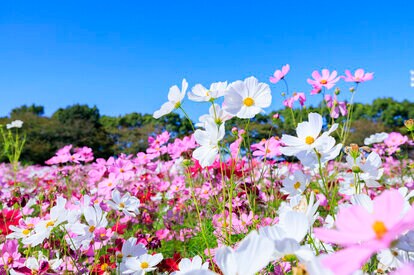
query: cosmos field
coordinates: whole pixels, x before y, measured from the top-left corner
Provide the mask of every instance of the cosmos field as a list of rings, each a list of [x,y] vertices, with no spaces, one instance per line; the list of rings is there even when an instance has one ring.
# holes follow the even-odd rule
[[[165,95],[166,102],[153,115],[155,119],[177,111],[189,119],[182,103],[199,105],[206,111],[193,126],[193,131],[183,138],[175,138],[167,131],[149,136],[147,151],[114,156],[107,159],[95,158],[91,148],[67,145],[60,149],[43,165],[25,165],[18,162],[25,142],[25,122],[17,120],[1,127],[2,152],[9,161],[0,165],[0,274],[213,274],[236,275],[269,274],[414,274],[414,209],[412,205],[414,194],[414,162],[412,158],[414,126],[413,118],[405,120],[401,131],[381,132],[366,137],[363,144],[350,143],[355,99],[364,88],[364,82],[375,81],[374,74],[360,69],[340,75],[335,71],[314,71],[307,81],[310,85],[307,93],[289,92],[288,84],[289,65],[285,65],[264,82],[252,77],[232,82],[216,82],[207,87],[197,84],[190,87],[186,79],[171,88]],[[282,100],[288,115],[273,114],[273,122],[289,119],[292,123],[292,131],[251,143],[251,135],[255,130],[249,120],[262,113],[276,100]],[[320,106],[309,111],[307,107],[307,97],[320,97]],[[242,119],[244,127],[227,126],[232,118]],[[350,100],[341,99],[345,94]],[[340,90],[342,84],[348,88]]]

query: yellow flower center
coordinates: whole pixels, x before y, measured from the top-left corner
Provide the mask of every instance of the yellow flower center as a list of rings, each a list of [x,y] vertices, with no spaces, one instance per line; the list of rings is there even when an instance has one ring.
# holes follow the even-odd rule
[[[324,85],[328,83],[328,81],[324,79],[322,79],[321,81],[320,79],[320,84]]]
[[[300,182],[296,182],[293,186],[296,190],[301,186]]]
[[[307,136],[305,139],[305,143],[309,145],[313,144],[315,140],[312,136]]]
[[[387,232],[388,231],[385,225],[382,221],[375,221],[372,227],[376,235],[377,239],[381,239]]]
[[[101,266],[101,271],[106,271],[108,268],[108,264],[107,263],[103,263]]]
[[[122,208],[126,207],[125,206],[125,205],[122,201],[120,204],[119,202],[119,207]]]
[[[206,96],[209,97],[210,95],[210,90],[207,90],[206,92]]]
[[[248,97],[244,99],[243,104],[248,107],[252,106],[252,104],[253,106],[255,102],[253,101],[255,100],[250,97]]]
[[[53,221],[49,221],[48,223],[47,221],[46,227],[53,227],[55,223]]]
[[[176,109],[180,108],[181,104],[181,102],[176,102],[174,108]]]
[[[92,225],[92,226],[89,227],[89,231],[90,233],[94,232],[95,228],[96,227]]]
[[[141,269],[145,269],[149,267],[149,266],[148,262],[142,262],[140,265]]]
[[[26,229],[21,232],[25,235],[28,235],[30,232],[30,230],[28,229]]]

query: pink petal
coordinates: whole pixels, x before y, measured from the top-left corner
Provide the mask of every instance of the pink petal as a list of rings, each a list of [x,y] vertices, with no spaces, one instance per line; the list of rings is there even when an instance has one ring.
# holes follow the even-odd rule
[[[316,70],[312,72],[312,76],[314,79],[315,80],[319,82],[319,81],[321,78],[321,77],[318,71],[316,71]],[[308,82],[309,84],[309,81]]]
[[[361,268],[361,267],[370,257],[374,251],[368,248],[364,248],[363,246],[355,246],[353,247],[347,248],[333,254],[329,255],[322,259],[322,264],[326,267],[330,269],[337,275],[348,275]]]

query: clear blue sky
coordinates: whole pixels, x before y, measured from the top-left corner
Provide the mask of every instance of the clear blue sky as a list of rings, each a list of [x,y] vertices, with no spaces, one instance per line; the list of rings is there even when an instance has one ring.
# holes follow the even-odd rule
[[[368,102],[377,97],[391,96],[398,100],[407,99],[414,100],[414,89],[410,87],[410,69],[414,69],[414,5],[412,1],[190,1],[0,1],[0,111],[0,116],[7,115],[13,107],[33,103],[45,106],[47,115],[51,114],[58,108],[77,103],[97,105],[102,114],[115,115],[133,112],[152,113],[166,100],[169,86],[180,83],[184,76],[191,86],[200,83],[207,85],[215,81],[232,81],[253,75],[266,82],[275,69],[286,63],[291,64],[291,71],[287,78],[291,88],[309,94],[310,88],[306,81],[314,69],[328,68],[342,73],[346,69],[364,68],[375,73],[375,80],[364,84],[356,97],[358,101]],[[193,118],[207,111],[207,107],[187,100],[184,104]],[[279,93],[284,87],[280,84],[272,87],[274,93],[273,108],[281,107]],[[349,93],[344,92],[342,97],[347,98]]]

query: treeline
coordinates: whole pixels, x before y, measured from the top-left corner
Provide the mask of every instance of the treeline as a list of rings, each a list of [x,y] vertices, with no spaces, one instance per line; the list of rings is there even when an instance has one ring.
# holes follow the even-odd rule
[[[184,118],[174,113],[157,120],[149,114],[132,113],[116,117],[100,115],[98,108],[79,104],[58,109],[51,117],[44,116],[44,107],[35,105],[18,107],[12,110],[9,117],[0,118],[0,124],[4,125],[13,120],[19,119],[24,121],[23,130],[27,138],[26,144],[21,157],[22,162],[43,164],[48,159],[61,147],[68,144],[76,146],[87,146],[93,149],[95,157],[101,157],[105,158],[122,153],[135,154],[146,149],[148,136],[156,134],[166,130],[170,132],[173,138],[184,136],[192,132],[191,124]],[[383,131],[397,131],[404,132],[404,120],[414,117],[414,103],[407,100],[400,102],[396,101],[391,98],[380,98],[375,100],[370,104],[355,103],[351,135],[347,142],[362,144],[364,138],[371,134]],[[294,132],[294,126],[292,112],[288,109],[281,109],[266,115],[259,115],[250,121],[248,126],[252,137],[250,142],[255,142],[273,135],[281,136],[282,133]],[[292,110],[296,121],[300,121],[302,116],[306,121],[307,112],[315,111],[325,115],[327,123],[331,121],[328,110],[317,106],[301,110],[297,109]],[[227,123],[229,131],[233,126],[246,127],[246,121],[233,119]],[[280,115],[279,119],[272,118],[275,113]]]

